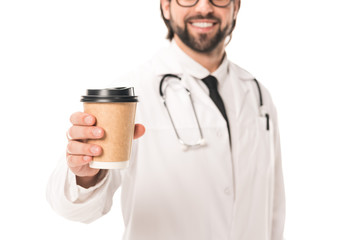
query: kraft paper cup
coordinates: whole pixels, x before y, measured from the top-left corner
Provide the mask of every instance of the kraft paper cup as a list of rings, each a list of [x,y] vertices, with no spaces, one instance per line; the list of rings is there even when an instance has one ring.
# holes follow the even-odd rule
[[[110,89],[89,89],[86,96],[82,96],[81,102],[84,102],[84,112],[92,115],[96,117],[96,125],[104,129],[105,133],[103,139],[89,140],[87,142],[99,145],[102,147],[103,151],[102,155],[94,157],[93,161],[89,164],[91,168],[106,169],[122,169],[128,167],[130,157],[135,123],[134,125],[136,107],[138,100],[136,95],[135,97],[133,88],[114,88]]]

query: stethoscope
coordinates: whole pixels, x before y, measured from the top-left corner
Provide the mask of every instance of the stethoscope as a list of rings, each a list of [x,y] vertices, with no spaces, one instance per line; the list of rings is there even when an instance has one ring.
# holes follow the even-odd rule
[[[183,86],[189,98],[196,121],[197,126],[199,133],[200,138],[194,143],[192,144],[185,143],[181,138],[174,123],[172,116],[168,108],[166,101],[166,90],[169,85],[170,84],[167,84],[165,86],[163,90],[163,85],[169,78],[173,78],[178,79],[180,82],[182,78],[177,75],[173,74],[165,74],[162,78],[159,85],[159,92],[166,110],[170,119],[173,128],[177,138],[179,142],[182,146],[183,150],[186,150],[190,148],[198,148],[205,145],[205,141],[203,137],[203,135],[195,109],[191,93],[185,86]],[[263,104],[263,100],[261,88],[259,82],[254,78],[253,80],[256,84],[259,94],[260,115],[263,117],[266,117],[266,130],[269,131],[270,129],[270,119],[269,115],[265,109]]]

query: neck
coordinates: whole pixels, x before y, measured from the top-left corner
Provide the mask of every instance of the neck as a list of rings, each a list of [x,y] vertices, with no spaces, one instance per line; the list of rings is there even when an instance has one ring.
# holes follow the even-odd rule
[[[217,47],[212,51],[207,53],[197,52],[190,48],[181,41],[177,35],[176,36],[175,34],[174,39],[178,46],[189,56],[204,67],[211,73],[215,71],[220,65],[224,57],[225,51],[225,49],[224,42],[219,43],[218,47]]]

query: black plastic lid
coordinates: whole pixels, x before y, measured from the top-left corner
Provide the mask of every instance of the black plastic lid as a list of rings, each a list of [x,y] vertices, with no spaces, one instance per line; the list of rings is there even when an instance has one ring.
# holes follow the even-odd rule
[[[135,96],[134,89],[133,87],[119,87],[119,88],[97,89],[88,89],[87,91],[87,95],[82,96],[81,100],[79,101],[84,102],[104,103],[115,102],[138,102],[138,98],[139,97]]]

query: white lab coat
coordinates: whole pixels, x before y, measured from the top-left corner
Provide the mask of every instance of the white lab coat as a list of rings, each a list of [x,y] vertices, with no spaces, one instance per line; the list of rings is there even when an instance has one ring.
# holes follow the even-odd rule
[[[130,167],[125,170],[109,170],[96,186],[86,189],[76,186],[75,176],[67,169],[65,159],[56,169],[48,184],[47,197],[53,208],[62,215],[75,221],[91,222],[108,212],[111,208],[113,194],[120,185],[122,186],[122,208],[125,225],[124,240],[250,240],[282,240],[285,210],[284,192],[276,112],[268,91],[262,86],[263,101],[271,120],[270,131],[266,131],[266,119],[260,114],[258,91],[251,75],[234,64],[229,62],[229,73],[234,81],[234,87],[237,91],[236,100],[241,103],[236,111],[236,126],[232,125],[232,150],[230,146],[226,122],[211,100],[178,63],[170,51],[163,51],[138,71],[127,77],[132,83],[140,100],[137,111],[137,122],[146,125],[146,134],[134,143]],[[159,94],[159,83],[162,75],[169,73],[182,75],[181,83],[191,91],[194,103],[206,144],[206,146],[198,149],[183,151],[177,140],[172,126]],[[176,83],[168,89],[168,103],[176,125],[182,138],[188,142],[195,142],[198,138],[198,131],[191,107],[186,94],[180,94],[181,90]],[[118,87],[122,83],[115,83]]]

